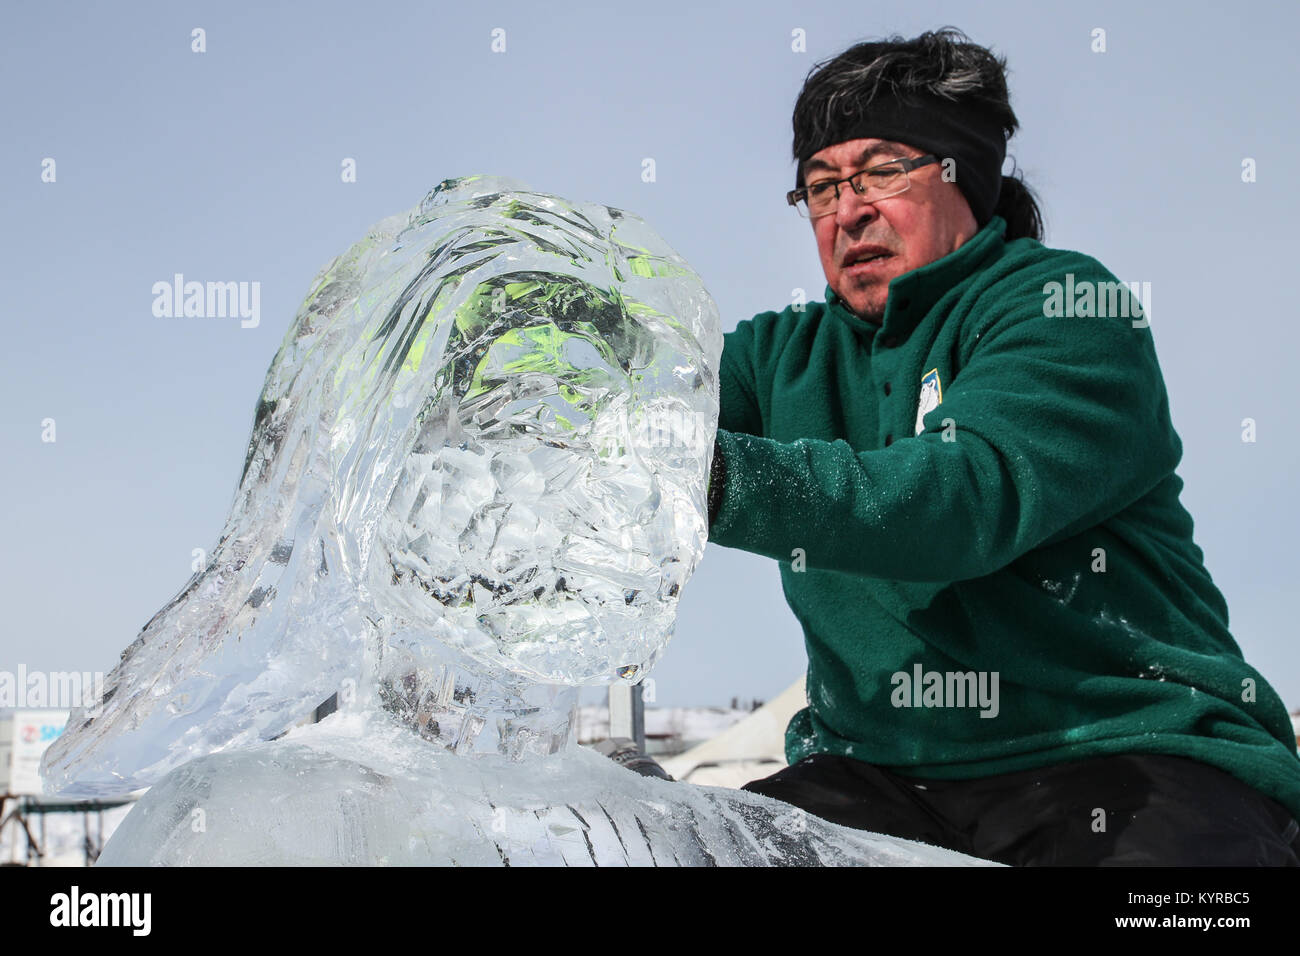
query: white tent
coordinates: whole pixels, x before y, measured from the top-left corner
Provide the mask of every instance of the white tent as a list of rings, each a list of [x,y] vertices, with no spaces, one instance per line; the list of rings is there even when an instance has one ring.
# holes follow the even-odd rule
[[[784,750],[785,729],[792,716],[807,704],[803,676],[774,699],[714,737],[676,756],[659,759],[661,764],[675,779],[703,785],[737,788],[750,781],[776,772],[786,765]]]

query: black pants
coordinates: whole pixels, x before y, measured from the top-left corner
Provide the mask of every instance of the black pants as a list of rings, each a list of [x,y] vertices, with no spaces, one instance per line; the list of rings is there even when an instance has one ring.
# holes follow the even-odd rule
[[[902,776],[851,758],[817,753],[766,778],[749,782],[743,789],[776,798],[834,823],[953,849],[973,856],[1019,866],[1069,865],[1300,866],[1300,826],[1284,807],[1229,774],[1195,760],[1172,756],[1139,754],[1092,758],[1043,768],[968,780],[937,780]]]

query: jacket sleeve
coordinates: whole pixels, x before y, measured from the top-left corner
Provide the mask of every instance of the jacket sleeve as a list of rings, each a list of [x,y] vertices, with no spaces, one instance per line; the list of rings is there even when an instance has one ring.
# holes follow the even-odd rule
[[[763,435],[762,416],[758,398],[759,358],[756,354],[755,320],[740,321],[735,330],[725,334],[719,369],[720,406],[718,427],[728,431],[759,435]]]
[[[1044,316],[1042,288],[1022,283],[1016,291],[986,298],[995,318],[967,337],[961,350],[969,353],[936,408],[925,415],[925,431],[877,450],[857,452],[844,440],[801,439],[788,443],[720,429],[716,445],[726,459],[726,479],[710,541],[787,561],[802,548],[806,566],[902,581],[956,581],[987,575],[1052,538],[1079,532],[1120,511],[1152,488],[1177,465],[1182,448],[1169,420],[1167,399],[1149,328],[1135,328],[1128,318],[1068,318]]]

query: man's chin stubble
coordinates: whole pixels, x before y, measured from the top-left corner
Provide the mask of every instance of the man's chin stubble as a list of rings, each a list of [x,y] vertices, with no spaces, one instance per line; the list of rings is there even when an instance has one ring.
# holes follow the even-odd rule
[[[851,311],[859,317],[873,324],[878,325],[883,324],[884,309],[879,309],[873,308],[869,302],[863,309],[860,309],[850,306]]]

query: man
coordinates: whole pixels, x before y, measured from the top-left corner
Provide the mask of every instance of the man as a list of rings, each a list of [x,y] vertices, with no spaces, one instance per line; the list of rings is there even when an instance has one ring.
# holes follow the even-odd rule
[[[721,366],[721,411],[710,486],[710,540],[779,560],[784,593],[805,634],[808,703],[786,730],[789,767],[745,788],[790,802],[826,819],[1018,865],[1127,864],[1297,865],[1300,765],[1285,706],[1260,674],[1246,663],[1227,627],[1227,605],[1203,565],[1174,470],[1182,455],[1148,325],[1139,306],[1096,259],[1046,247],[1035,200],[1021,181],[1001,174],[1007,140],[1019,125],[1008,101],[1004,61],[952,29],[856,46],[811,71],[793,112],[797,187],[787,198],[810,218],[827,281],[826,301],[759,314],[727,335]]]

